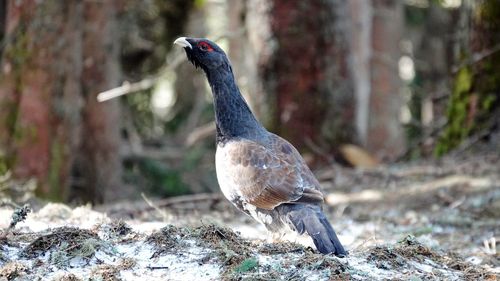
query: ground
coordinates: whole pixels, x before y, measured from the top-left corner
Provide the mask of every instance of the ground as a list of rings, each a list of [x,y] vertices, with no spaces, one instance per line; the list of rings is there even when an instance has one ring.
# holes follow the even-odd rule
[[[145,277],[149,280],[497,280],[500,273],[500,256],[496,248],[500,232],[500,155],[484,153],[458,157],[446,157],[438,161],[398,164],[367,170],[332,167],[316,172],[327,196],[325,210],[349,253],[347,258],[318,254],[306,237],[283,236],[280,242],[271,242],[264,228],[233,208],[218,194],[203,194],[159,200],[146,199],[142,201],[95,207],[83,206],[72,208],[62,204],[48,204],[36,206],[26,219],[9,228],[10,223],[22,220],[23,209],[16,209],[6,204],[0,209],[0,280],[134,280]]]

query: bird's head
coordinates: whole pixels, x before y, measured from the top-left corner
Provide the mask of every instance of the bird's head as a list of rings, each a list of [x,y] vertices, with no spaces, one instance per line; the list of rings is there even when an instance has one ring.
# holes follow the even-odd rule
[[[231,66],[227,57],[223,50],[216,44],[208,39],[200,38],[194,38],[180,37],[174,41],[174,43],[183,47],[186,53],[188,60],[196,67],[200,67],[207,73],[214,70],[220,70],[221,68],[231,70]]]

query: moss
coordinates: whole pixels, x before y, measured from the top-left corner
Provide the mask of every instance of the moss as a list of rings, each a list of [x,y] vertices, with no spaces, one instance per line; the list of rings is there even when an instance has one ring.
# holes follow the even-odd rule
[[[63,159],[64,155],[63,151],[64,145],[56,139],[52,143],[50,152],[51,154],[49,171],[48,172],[48,182],[49,186],[48,199],[55,201],[61,201],[62,199],[63,193],[61,189],[60,174],[63,164]]]
[[[446,115],[448,119],[448,124],[444,131],[443,135],[441,136],[435,149],[436,156],[440,156],[457,146],[469,133],[471,125],[467,126],[466,121],[468,113],[468,106],[470,98],[470,91],[472,87],[473,79],[473,75],[469,67],[465,67],[459,70],[454,80],[454,88],[447,109]]]
[[[199,9],[203,8],[206,3],[206,0],[194,0],[194,6]]]
[[[29,47],[29,37],[27,31],[27,26],[21,22],[14,32],[9,34],[9,38],[8,43],[5,47],[2,54],[2,60],[9,63],[11,67],[11,73],[8,75],[0,76],[0,82],[4,82],[4,80],[8,80],[7,85],[13,85],[8,90],[12,91],[11,97],[3,98],[0,102],[0,109],[4,118],[1,122],[5,122],[3,126],[6,130],[2,136],[2,145],[4,145],[6,150],[3,155],[0,155],[0,173],[4,173],[6,169],[11,169],[15,162],[16,158],[14,154],[10,152],[10,148],[22,141],[26,134],[24,129],[20,128],[18,123],[19,107],[19,96],[23,89],[22,78],[28,63],[32,57],[32,53]]]
[[[22,69],[26,67],[27,63],[32,57],[32,53],[29,47],[29,36],[25,25],[21,24],[17,29],[12,35],[12,43],[5,48],[4,57],[6,59],[12,64],[12,70],[14,74],[17,74],[16,77],[20,77]]]
[[[498,99],[494,94],[488,94],[490,95],[486,95],[486,96],[482,102],[481,107],[482,110],[484,111],[488,111],[492,109],[493,107],[493,106]]]
[[[458,73],[456,78],[455,87],[454,93],[457,95],[462,95],[466,93],[471,89],[472,85],[472,75],[470,69],[466,67],[463,67]]]
[[[435,151],[436,156],[442,155],[460,144],[466,137],[479,131],[491,130],[495,123],[494,116],[500,105],[499,101],[500,81],[500,53],[492,51],[496,48],[500,37],[500,2],[496,0],[485,0],[478,4],[473,16],[472,30],[474,41],[470,43],[469,49],[463,50],[469,59],[465,59],[464,62],[469,62],[469,65],[460,69],[453,81],[453,92],[449,101],[446,115],[448,122],[441,137],[438,141]],[[472,59],[476,54],[492,52],[478,61]]]
[[[500,86],[500,54],[495,54],[488,58],[484,63],[480,63],[472,67],[466,67],[461,69],[457,74],[454,80],[454,89],[448,104],[446,115],[448,123],[444,130],[443,134],[438,141],[435,151],[435,156],[441,156],[457,146],[466,138],[475,132],[487,129],[495,122],[491,115],[499,106],[499,98],[498,93]],[[477,103],[473,109],[472,98],[477,99]]]
[[[6,159],[4,157],[0,157],[0,175],[4,175],[8,170],[8,167]]]
[[[234,272],[239,273],[244,273],[252,270],[258,267],[259,265],[259,264],[256,258],[252,257],[244,260],[234,269]]]
[[[64,261],[68,261],[73,257],[89,258],[95,254],[96,250],[105,246],[105,243],[99,239],[98,235],[88,230],[68,227],[63,227],[51,230],[48,234],[40,236],[24,248],[20,256],[28,258],[34,258],[41,254],[45,254],[50,250],[61,253],[60,258],[64,258]],[[54,253],[52,258],[54,259]]]

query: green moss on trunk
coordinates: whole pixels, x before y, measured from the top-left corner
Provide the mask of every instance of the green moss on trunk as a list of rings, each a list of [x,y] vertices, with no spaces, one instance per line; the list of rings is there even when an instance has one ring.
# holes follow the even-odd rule
[[[468,107],[470,92],[472,86],[473,78],[471,71],[468,67],[463,67],[457,74],[454,81],[454,88],[448,106],[446,115],[448,119],[448,124],[445,129],[443,134],[439,140],[434,153],[438,156],[442,155],[458,145],[469,133],[471,126],[466,126],[466,122],[468,111]]]
[[[64,150],[64,144],[57,139],[52,142],[50,154],[51,152],[50,166],[48,176],[49,192],[47,195],[48,199],[55,201],[62,201],[64,196],[61,183],[61,179],[60,175],[63,168]]]
[[[497,48],[500,41],[500,3],[496,0],[485,0],[478,5],[472,16],[473,23],[467,50],[463,50],[468,59],[463,61],[468,64],[460,69],[453,80],[453,91],[449,101],[446,115],[448,122],[435,148],[435,155],[440,156],[458,146],[461,142],[472,134],[492,128],[495,122],[495,112],[500,111],[500,53]],[[478,57],[483,56],[478,61]]]
[[[10,65],[10,72],[0,76],[0,84],[4,89],[6,95],[2,96],[0,102],[0,107],[3,124],[0,126],[4,131],[0,133],[0,143],[2,147],[0,147],[0,173],[4,172],[12,169],[16,159],[15,149],[22,140],[25,135],[20,127],[18,123],[19,107],[23,88],[22,79],[27,64],[32,57],[32,53],[29,47],[29,39],[27,33],[26,24],[20,23],[14,31],[6,35],[7,43],[3,50],[1,59]]]

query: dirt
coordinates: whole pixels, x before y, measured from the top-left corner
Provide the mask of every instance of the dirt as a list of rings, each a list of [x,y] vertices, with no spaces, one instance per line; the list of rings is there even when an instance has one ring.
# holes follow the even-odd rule
[[[280,241],[271,242],[264,228],[236,210],[220,197],[211,195],[142,202],[131,202],[95,208],[88,206],[72,207],[51,203],[35,207],[32,214],[8,204],[0,208],[0,280],[136,280],[140,278],[151,280],[497,280],[500,273],[500,256],[496,248],[500,237],[500,156],[488,154],[480,156],[446,158],[435,162],[406,163],[369,170],[360,170],[335,167],[317,171],[327,196],[325,210],[350,254],[347,258],[318,254],[307,237],[286,236]],[[26,221],[19,220],[19,214],[27,214]],[[18,222],[12,228],[13,215]]]

